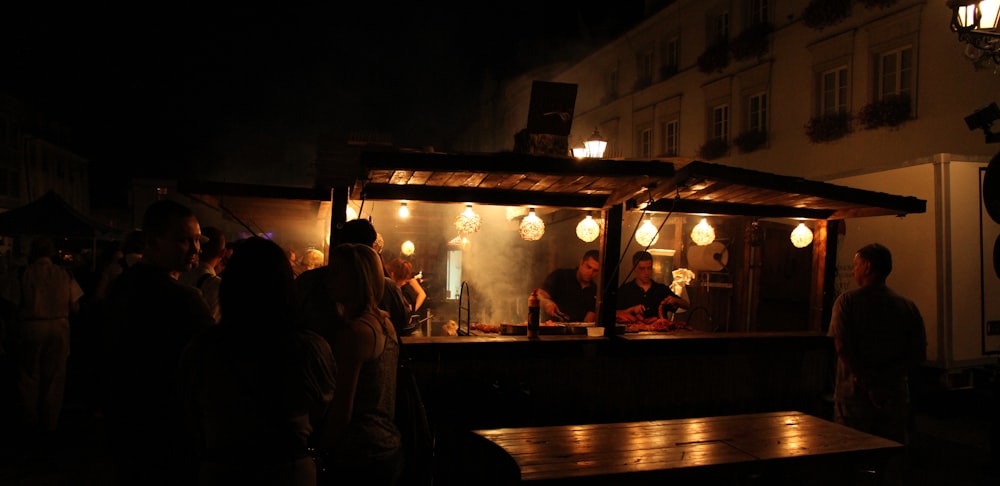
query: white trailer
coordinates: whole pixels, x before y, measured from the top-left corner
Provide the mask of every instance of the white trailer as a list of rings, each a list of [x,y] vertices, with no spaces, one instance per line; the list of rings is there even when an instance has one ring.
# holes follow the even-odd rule
[[[961,370],[997,362],[1000,355],[1000,277],[994,267],[994,248],[1000,235],[1000,225],[987,214],[983,203],[982,182],[989,160],[980,156],[962,156],[954,154],[938,154],[928,158],[912,161],[896,167],[880,167],[869,172],[844,175],[828,181],[835,184],[883,192],[908,194],[927,201],[927,212],[903,217],[882,216],[847,220],[837,242],[837,293],[855,286],[851,272],[854,252],[862,246],[872,242],[884,243],[893,253],[894,267],[887,284],[916,302],[924,318],[927,331],[929,364],[947,370],[953,379],[963,374]]]

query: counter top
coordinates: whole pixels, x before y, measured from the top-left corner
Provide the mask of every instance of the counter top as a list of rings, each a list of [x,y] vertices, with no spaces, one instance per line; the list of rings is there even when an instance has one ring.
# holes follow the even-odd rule
[[[403,341],[407,344],[431,343],[436,344],[502,343],[552,342],[585,341],[601,342],[610,340],[629,341],[640,341],[702,339],[714,340],[733,339],[815,338],[827,336],[818,332],[796,332],[714,333],[699,331],[680,330],[667,332],[644,332],[619,334],[612,337],[603,336],[599,337],[592,337],[585,335],[544,335],[537,339],[531,339],[522,335],[506,335],[452,336],[404,336]]]

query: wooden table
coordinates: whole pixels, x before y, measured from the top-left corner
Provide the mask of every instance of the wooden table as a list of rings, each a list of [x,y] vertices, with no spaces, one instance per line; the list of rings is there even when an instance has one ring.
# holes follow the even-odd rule
[[[618,423],[474,430],[474,434],[487,440],[505,451],[519,468],[520,482],[615,484],[634,484],[670,478],[709,479],[713,481],[745,483],[747,478],[765,477],[783,482],[807,481],[812,484],[836,484],[849,478],[853,468],[875,468],[895,455],[902,454],[902,444],[858,431],[814,416],[792,411],[681,419]]]

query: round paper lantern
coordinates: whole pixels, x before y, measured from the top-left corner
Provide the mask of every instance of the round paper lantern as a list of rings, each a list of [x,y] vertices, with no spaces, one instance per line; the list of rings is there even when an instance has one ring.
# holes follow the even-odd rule
[[[707,223],[707,219],[703,218],[693,229],[691,233],[692,242],[700,246],[705,246],[711,244],[715,239],[715,232],[713,227]]]
[[[579,222],[576,228],[576,234],[583,242],[592,242],[600,235],[600,225],[588,214],[584,219]]]
[[[803,248],[809,245],[813,239],[813,232],[802,223],[798,223],[800,224],[791,232],[790,239],[793,245],[797,248]]]
[[[527,241],[537,241],[543,236],[545,228],[544,222],[535,214],[534,208],[531,208],[528,215],[522,219],[519,229],[519,233],[522,238]]]

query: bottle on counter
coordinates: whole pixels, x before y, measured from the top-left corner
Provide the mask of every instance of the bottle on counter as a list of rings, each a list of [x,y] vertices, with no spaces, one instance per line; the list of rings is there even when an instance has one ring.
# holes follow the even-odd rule
[[[538,296],[538,289],[534,289],[528,299],[528,313],[527,334],[529,338],[538,338],[540,329],[540,300]]]

